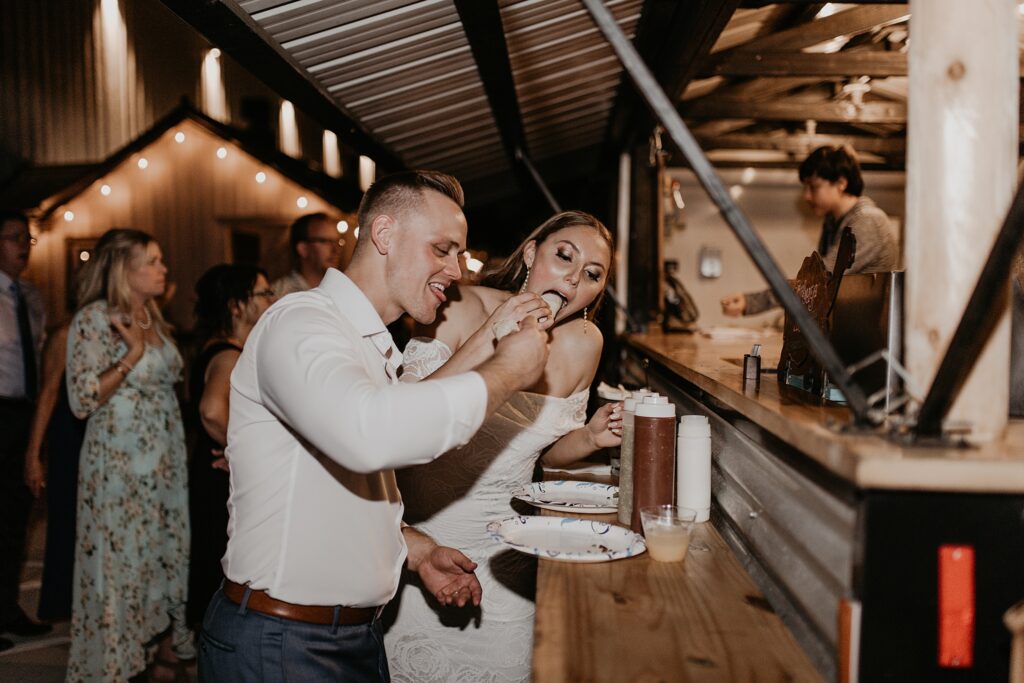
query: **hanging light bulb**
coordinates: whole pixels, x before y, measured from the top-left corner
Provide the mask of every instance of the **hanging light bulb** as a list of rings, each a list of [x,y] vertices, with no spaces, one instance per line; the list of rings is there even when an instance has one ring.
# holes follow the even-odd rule
[[[349,228],[349,223],[345,220],[339,220],[336,226],[339,234],[343,234],[347,232]]]
[[[305,196],[301,196],[296,199],[296,204],[298,208],[303,209],[308,206],[308,200]]]
[[[107,184],[103,184],[100,189],[100,193],[104,196],[108,196],[111,194],[112,190],[111,186]]]
[[[143,157],[138,160],[137,164],[139,168],[143,170],[147,168],[149,164],[148,160],[144,157]]]
[[[255,181],[260,184],[262,184],[266,181],[267,177],[265,173],[260,171],[255,174]]]
[[[225,159],[228,153],[226,148],[222,146],[217,149],[216,154],[219,159]]]
[[[174,134],[174,139],[179,145],[185,141],[186,137],[184,133],[179,131]]]

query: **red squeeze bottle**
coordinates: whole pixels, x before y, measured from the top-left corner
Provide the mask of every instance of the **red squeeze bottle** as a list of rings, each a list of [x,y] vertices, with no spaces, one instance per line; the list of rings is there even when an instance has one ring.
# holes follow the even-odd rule
[[[675,405],[668,402],[667,396],[646,396],[636,407],[634,427],[633,505],[631,523],[631,530],[643,534],[640,510],[645,507],[673,503],[676,432]]]

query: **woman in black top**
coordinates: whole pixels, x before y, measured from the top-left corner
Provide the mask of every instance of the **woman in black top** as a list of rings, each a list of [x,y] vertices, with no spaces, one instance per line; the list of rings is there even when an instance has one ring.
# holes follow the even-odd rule
[[[196,329],[202,344],[201,351],[193,364],[190,379],[192,416],[197,432],[190,465],[189,496],[192,531],[187,621],[191,624],[199,624],[211,597],[218,588],[223,575],[220,562],[226,550],[228,515],[226,506],[229,490],[228,464],[223,456],[229,410],[230,375],[246,339],[259,317],[275,301],[266,273],[254,266],[220,264],[210,269],[196,283]]]

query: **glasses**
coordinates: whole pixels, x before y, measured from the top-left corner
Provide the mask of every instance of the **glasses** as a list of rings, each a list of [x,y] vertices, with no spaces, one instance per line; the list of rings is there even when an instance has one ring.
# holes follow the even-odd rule
[[[342,240],[336,240],[331,238],[317,237],[310,237],[303,241],[311,243],[334,245],[340,246],[342,244]]]
[[[270,289],[264,289],[266,290],[253,291],[252,294],[253,297],[263,297],[270,298],[275,296],[274,290]]]

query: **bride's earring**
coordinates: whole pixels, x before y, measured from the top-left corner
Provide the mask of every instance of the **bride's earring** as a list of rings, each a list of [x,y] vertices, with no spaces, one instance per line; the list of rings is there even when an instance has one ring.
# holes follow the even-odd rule
[[[584,323],[583,326],[583,330],[584,334],[587,334],[588,328],[588,306],[585,306],[583,315],[583,319]]]
[[[526,291],[527,285],[529,280],[530,272],[530,268],[528,265],[526,268],[526,276],[523,281],[520,289],[518,293],[522,293]]]

